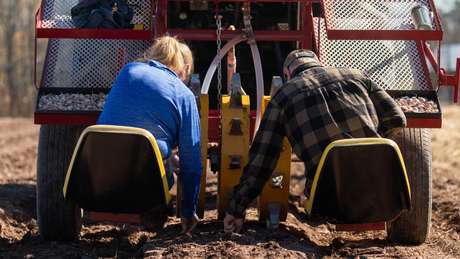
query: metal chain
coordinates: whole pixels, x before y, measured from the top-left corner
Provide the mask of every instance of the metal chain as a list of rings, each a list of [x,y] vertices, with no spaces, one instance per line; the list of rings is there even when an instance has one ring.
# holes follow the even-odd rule
[[[222,88],[222,68],[221,59],[218,64],[217,79],[217,87],[218,91],[217,95],[218,101],[217,99],[219,116],[220,119],[221,109]],[[217,55],[219,55],[221,48],[222,43],[221,39],[222,27],[222,15],[220,15],[216,14],[216,29],[217,41],[216,39],[217,47]]]
[[[217,98],[218,120],[219,120],[218,127],[218,133],[219,139],[221,139],[222,133],[222,113],[221,109],[222,95],[222,72],[221,59],[219,59],[217,77],[217,90],[218,88]],[[222,27],[222,15],[218,15],[217,7],[216,9],[216,17],[215,15],[216,23],[216,33],[217,55],[220,55],[220,52],[222,43],[221,39]],[[221,156],[219,155],[219,173],[220,171],[220,165],[221,163],[220,158]],[[221,153],[221,145],[219,145],[219,154]]]

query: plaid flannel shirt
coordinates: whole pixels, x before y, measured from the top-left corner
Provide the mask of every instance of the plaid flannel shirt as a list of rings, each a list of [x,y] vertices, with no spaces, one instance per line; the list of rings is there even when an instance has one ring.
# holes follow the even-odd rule
[[[302,71],[285,84],[274,96],[267,107],[258,131],[249,150],[249,161],[245,168],[239,184],[234,188],[232,197],[227,212],[238,217],[243,217],[245,209],[260,193],[276,166],[282,146],[283,137],[287,137],[295,154],[305,163],[307,182],[311,182],[323,151],[332,141],[345,138],[380,137],[392,129],[405,127],[406,119],[402,111],[392,98],[380,87],[373,82],[360,70],[325,67],[315,64]]]

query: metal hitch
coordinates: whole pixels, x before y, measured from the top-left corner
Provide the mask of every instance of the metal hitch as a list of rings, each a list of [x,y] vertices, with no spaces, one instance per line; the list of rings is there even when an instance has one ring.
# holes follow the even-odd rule
[[[241,162],[242,156],[238,155],[231,155],[230,158],[230,162],[229,169],[237,169],[241,168]]]
[[[283,187],[283,178],[284,178],[282,174],[278,173],[275,172],[272,176],[271,181],[271,186],[274,188],[278,188],[282,189]]]
[[[232,118],[231,122],[230,135],[236,135],[240,136],[243,135],[243,132],[241,127],[242,123],[240,118]]]

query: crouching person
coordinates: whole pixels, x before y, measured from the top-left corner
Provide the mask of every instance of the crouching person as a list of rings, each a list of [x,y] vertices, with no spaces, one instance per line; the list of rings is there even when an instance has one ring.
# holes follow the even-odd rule
[[[146,51],[143,58],[124,66],[117,77],[107,98],[103,111],[98,120],[98,124],[138,127],[145,129],[152,133],[156,139],[164,161],[172,156],[172,150],[178,147],[180,160],[180,174],[183,192],[181,204],[182,226],[184,234],[191,235],[192,231],[198,222],[198,218],[195,214],[200,186],[201,168],[200,135],[200,121],[195,97],[184,83],[189,79],[193,64],[193,59],[190,51],[186,45],[169,36],[165,36],[155,40],[154,44]],[[167,170],[169,187],[173,185],[174,179],[171,170]]]
[[[249,151],[249,162],[245,168],[239,184],[235,187],[224,222],[224,228],[225,232],[240,231],[242,227],[245,209],[261,192],[265,184],[270,177],[277,163],[282,146],[283,138],[287,137],[295,153],[305,164],[307,178],[305,192],[309,193],[314,174],[322,153],[329,143],[339,139],[388,136],[396,133],[406,125],[406,119],[402,111],[388,94],[359,70],[324,67],[312,51],[304,50],[297,50],[290,53],[285,60],[283,68],[287,81],[275,95],[269,104],[262,119],[260,126]]]

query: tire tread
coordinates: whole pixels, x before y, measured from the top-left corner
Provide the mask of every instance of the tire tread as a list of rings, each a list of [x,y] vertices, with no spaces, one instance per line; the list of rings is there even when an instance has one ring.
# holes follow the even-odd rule
[[[431,146],[431,131],[427,129],[405,129],[399,138],[395,139],[399,146],[404,157],[409,179],[411,190],[411,210],[402,214],[399,218],[389,224],[388,233],[389,239],[394,242],[408,244],[421,244],[425,242],[429,234],[431,226],[432,177],[432,170],[431,166],[432,161]]]
[[[81,228],[81,211],[76,205],[65,201],[63,196],[62,189],[68,165],[75,145],[82,128],[78,126],[43,125],[40,129],[37,164],[37,216],[40,234],[43,239],[55,241],[71,241],[78,238]]]

